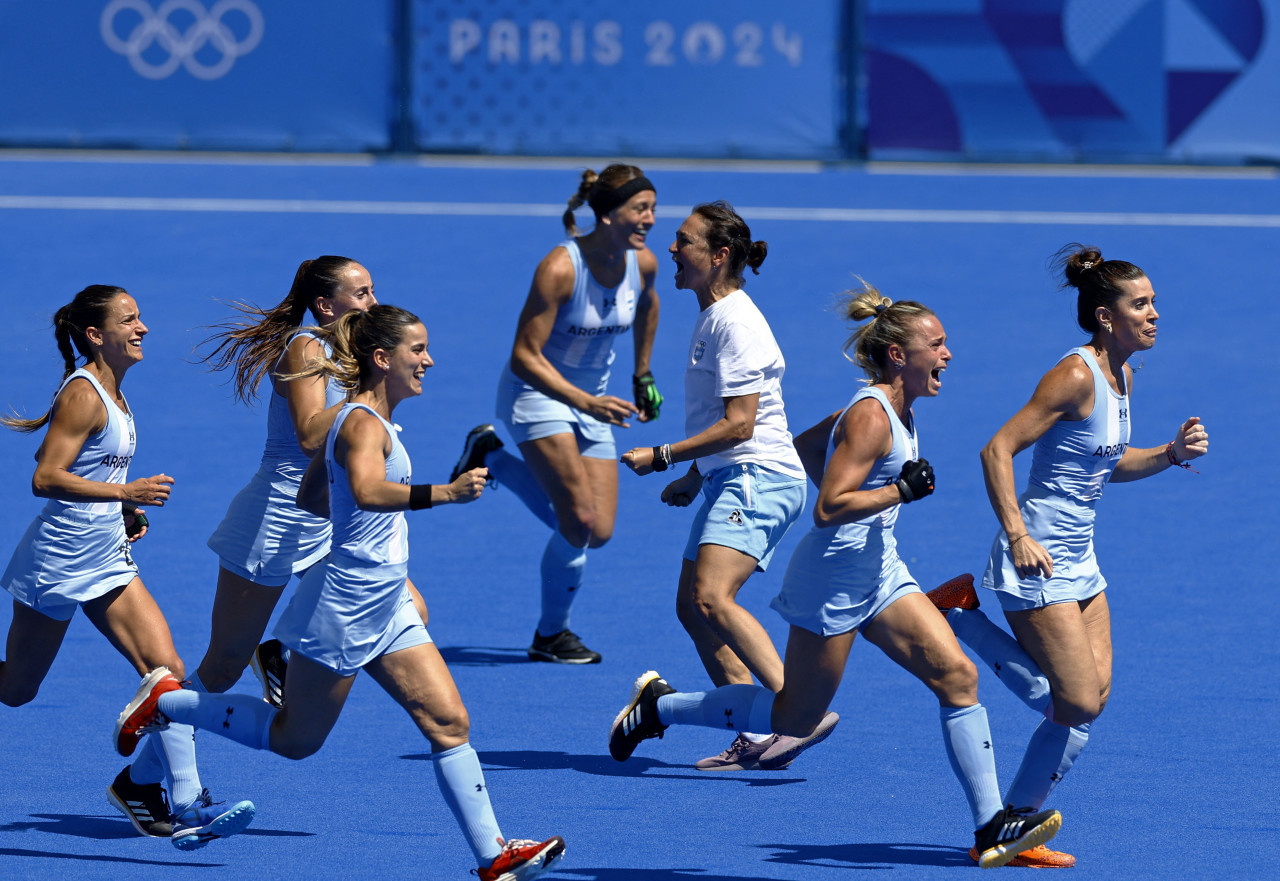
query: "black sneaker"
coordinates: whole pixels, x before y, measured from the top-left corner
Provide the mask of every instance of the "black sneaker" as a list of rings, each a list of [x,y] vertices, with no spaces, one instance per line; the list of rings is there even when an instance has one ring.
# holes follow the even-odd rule
[[[140,784],[133,782],[130,776],[130,768],[126,766],[107,789],[108,801],[125,815],[140,835],[151,837],[168,837],[173,833],[169,807],[163,787],[160,783]]]
[[[485,467],[484,461],[487,454],[504,446],[492,424],[482,424],[472,429],[467,435],[462,456],[451,472],[450,483],[464,473],[473,469]]]
[[[611,756],[619,762],[628,759],[642,740],[656,737],[662,739],[666,726],[659,721],[656,704],[660,696],[675,693],[674,689],[654,671],[648,671],[636,680],[630,702],[616,717],[610,729],[609,748]]]
[[[985,826],[975,831],[975,849],[979,852],[978,863],[983,868],[992,868],[1002,866],[1015,858],[1019,853],[1045,843],[1054,837],[1061,827],[1062,818],[1059,812],[1055,810],[1032,813],[1030,808],[1017,809],[1008,807],[1001,811]]]
[[[601,655],[585,646],[578,635],[569,630],[562,631],[552,636],[544,637],[535,630],[533,641],[527,652],[530,660],[566,664],[582,664],[599,663],[602,659]]]
[[[276,708],[284,708],[284,685],[287,668],[287,662],[284,656],[284,649],[279,640],[271,639],[260,644],[255,650],[251,658],[251,666],[262,687],[264,700]]]

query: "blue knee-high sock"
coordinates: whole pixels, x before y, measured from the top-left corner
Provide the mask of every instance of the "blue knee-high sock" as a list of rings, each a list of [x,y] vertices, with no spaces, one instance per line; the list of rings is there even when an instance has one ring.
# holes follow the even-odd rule
[[[532,513],[554,531],[558,528],[557,519],[550,501],[524,460],[500,449],[488,453],[485,458],[485,465],[499,485],[509,487]]]
[[[1021,764],[1010,788],[1006,801],[1014,807],[1028,807],[1039,811],[1052,791],[1070,769],[1088,741],[1090,723],[1068,728],[1044,719],[1033,733]]]
[[[1049,681],[1035,662],[1010,634],[994,624],[979,610],[966,610],[954,609],[947,614],[947,619],[958,638],[975,652],[989,666],[1012,693],[1035,711],[1051,717],[1052,711],[1052,696]]]
[[[468,742],[432,755],[440,791],[468,842],[480,866],[488,866],[501,852],[502,846],[499,842],[502,836],[494,814],[478,756]]]
[[[279,710],[259,698],[242,694],[203,694],[187,689],[182,689],[163,694],[158,701],[159,710],[171,721],[170,730],[179,722],[179,727],[190,726],[218,734],[250,748],[262,750],[270,750],[270,728]]]
[[[974,819],[975,829],[985,826],[1002,808],[988,719],[985,709],[980,703],[968,707],[959,708],[942,706],[940,712],[947,755],[955,775],[964,790]]]
[[[161,741],[157,738],[147,737],[143,743],[140,750],[130,768],[130,776],[133,782],[143,784],[165,781],[169,776],[162,759],[159,746]],[[184,687],[203,693],[208,691],[199,678],[197,672],[192,672],[184,684]],[[196,794],[200,791],[197,785]]]
[[[130,766],[130,778],[134,783],[143,784],[150,784],[163,782],[167,780],[168,774],[160,752],[159,739],[148,736],[142,743],[133,762]]]
[[[578,590],[582,586],[584,570],[587,557],[585,548],[575,547],[557,531],[553,533],[546,546],[541,562],[541,615],[537,628],[538,633],[544,636],[552,636],[569,628],[570,611]]]
[[[659,720],[665,725],[676,724],[728,729],[741,733],[771,731],[771,714],[775,694],[767,689],[757,685],[735,684],[723,686],[707,692],[670,694],[658,697],[657,708]]]

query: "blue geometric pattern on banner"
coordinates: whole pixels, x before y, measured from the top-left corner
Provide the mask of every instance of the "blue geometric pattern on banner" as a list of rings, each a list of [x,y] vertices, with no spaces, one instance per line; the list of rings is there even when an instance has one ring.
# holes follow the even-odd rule
[[[1177,156],[1189,147],[1179,142],[1251,73],[1262,52],[1267,14],[1280,15],[1280,0],[993,0],[946,5],[867,0],[864,36],[868,76],[867,145],[872,156],[913,151],[956,153],[971,157],[1029,154],[1040,158],[1143,157]],[[1278,126],[1247,126],[1250,114],[1242,108],[1224,108],[1221,117],[1239,128],[1214,131],[1209,139],[1218,151],[1236,138],[1242,155],[1263,153],[1280,159]],[[1248,89],[1255,109],[1260,95],[1280,104],[1280,81],[1259,71]],[[1028,108],[1039,122],[1028,120]]]
[[[740,0],[722,5],[661,0],[629,5],[571,0],[413,0],[413,139],[419,149],[491,153],[818,157],[839,155],[844,91],[840,45],[843,3],[834,0],[781,4],[767,0]]]

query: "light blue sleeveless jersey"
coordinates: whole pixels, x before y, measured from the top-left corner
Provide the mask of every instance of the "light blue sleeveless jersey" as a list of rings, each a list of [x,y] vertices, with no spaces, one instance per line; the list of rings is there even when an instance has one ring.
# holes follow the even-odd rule
[[[636,251],[628,249],[625,253],[625,270],[622,282],[614,288],[605,288],[593,278],[576,240],[571,239],[559,245],[568,252],[574,268],[575,282],[572,296],[560,307],[550,334],[542,350],[545,357],[559,369],[603,371],[608,369],[615,357],[613,346],[615,337],[631,331],[642,286]]]
[[[1073,356],[1079,356],[1092,373],[1094,389],[1094,406],[1086,419],[1075,421],[1059,420],[1035,442],[1028,486],[1038,486],[1054,494],[1084,502],[1093,502],[1100,498],[1104,487],[1127,448],[1130,438],[1129,394],[1117,395],[1105,379],[1093,354],[1084,347],[1077,347],[1065,354],[1059,362]]]
[[[403,512],[373,512],[360,510],[352,496],[347,472],[335,459],[334,448],[338,434],[347,417],[358,408],[375,415],[385,428],[391,441],[392,449],[386,460],[386,481],[408,485],[411,480],[411,465],[408,455],[399,439],[399,430],[366,405],[349,403],[340,410],[326,439],[325,454],[329,480],[330,520],[332,524],[331,553],[370,563],[404,565],[408,560],[407,525]]]
[[[328,558],[305,573],[295,594],[273,631],[283,644],[340,675],[351,675],[379,656],[431,641],[407,589],[407,529],[403,512],[371,512],[358,509],[352,497],[347,472],[335,461],[334,446],[340,428],[355,409],[374,410],[362,404],[345,404],[327,436],[325,454],[329,480],[329,504],[334,533]],[[391,440],[392,451],[386,460],[386,480],[406,484],[411,480],[411,463],[398,437],[398,429],[378,416]]]
[[[304,571],[327,553],[330,530],[330,521],[309,514],[296,506],[297,489],[310,460],[299,444],[286,399],[272,388],[269,398],[267,420],[267,436],[259,468],[250,481],[233,499],[222,521],[206,543],[219,556],[221,567],[252,582],[272,586],[285,585],[293,574]],[[344,401],[347,393],[333,380],[325,388],[325,408]],[[309,331],[295,330],[288,341],[301,337],[319,339],[327,356],[332,353],[328,344]]]
[[[1054,564],[1052,577],[1035,576],[1022,579],[1016,571],[1003,529],[996,532],[982,584],[999,592],[1004,610],[1037,608],[1056,603],[1087,600],[1107,588],[1096,558],[1093,539],[1096,503],[1130,441],[1130,411],[1128,394],[1118,395],[1111,389],[1091,351],[1077,346],[1059,360],[1078,355],[1089,368],[1094,384],[1093,407],[1087,417],[1077,421],[1059,420],[1036,442],[1027,487],[1019,498],[1019,507],[1028,534],[1050,554]]]
[[[72,619],[77,606],[126,585],[139,575],[132,559],[118,501],[78,502],[50,499],[32,523],[16,547],[0,582],[19,602],[51,618],[64,621]],[[79,368],[60,386],[59,394],[75,379],[83,378],[91,383],[105,407],[108,421],[101,431],[86,439],[68,472],[96,482],[125,484],[136,443],[133,415],[121,410],[91,373]]]
[[[826,637],[861,628],[904,594],[920,590],[898,553],[893,529],[901,507],[901,502],[877,514],[853,522],[829,527],[815,527],[801,539],[792,556],[779,594],[770,604],[787,622]],[[891,426],[892,447],[888,455],[876,461],[858,490],[875,490],[896,483],[905,462],[918,458],[918,440],[914,427],[907,429],[880,388],[866,387],[858,391],[839,418],[845,420],[850,408],[863,399],[875,399],[886,412]],[[829,439],[825,460],[828,465],[835,450],[836,421]]]
[[[82,368],[73,372],[59,388],[58,395],[75,379],[85,379],[89,381],[105,406],[107,421],[103,429],[86,440],[68,471],[73,475],[97,482],[123,484],[128,481],[128,469],[136,447],[134,420],[132,414],[121,410],[93,375]],[[72,519],[80,523],[118,527],[123,532],[120,501],[80,502],[50,499],[43,509],[42,517]]]
[[[269,397],[267,420],[267,434],[259,467],[263,474],[299,482],[309,463],[309,457],[302,451],[290,413],[287,399],[273,388]],[[325,409],[345,400],[347,392],[333,380],[329,380],[325,390]],[[309,331],[299,330],[290,335],[289,344],[299,337],[320,340],[326,357],[331,357],[332,351],[330,344]]]

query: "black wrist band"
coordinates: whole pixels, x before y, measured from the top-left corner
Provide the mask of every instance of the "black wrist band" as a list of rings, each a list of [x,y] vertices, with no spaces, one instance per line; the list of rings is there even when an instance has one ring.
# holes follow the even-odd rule
[[[653,457],[653,471],[660,472],[667,470],[672,464],[670,445],[661,445],[652,447]]]
[[[432,508],[432,485],[410,485],[409,510],[418,510]]]

